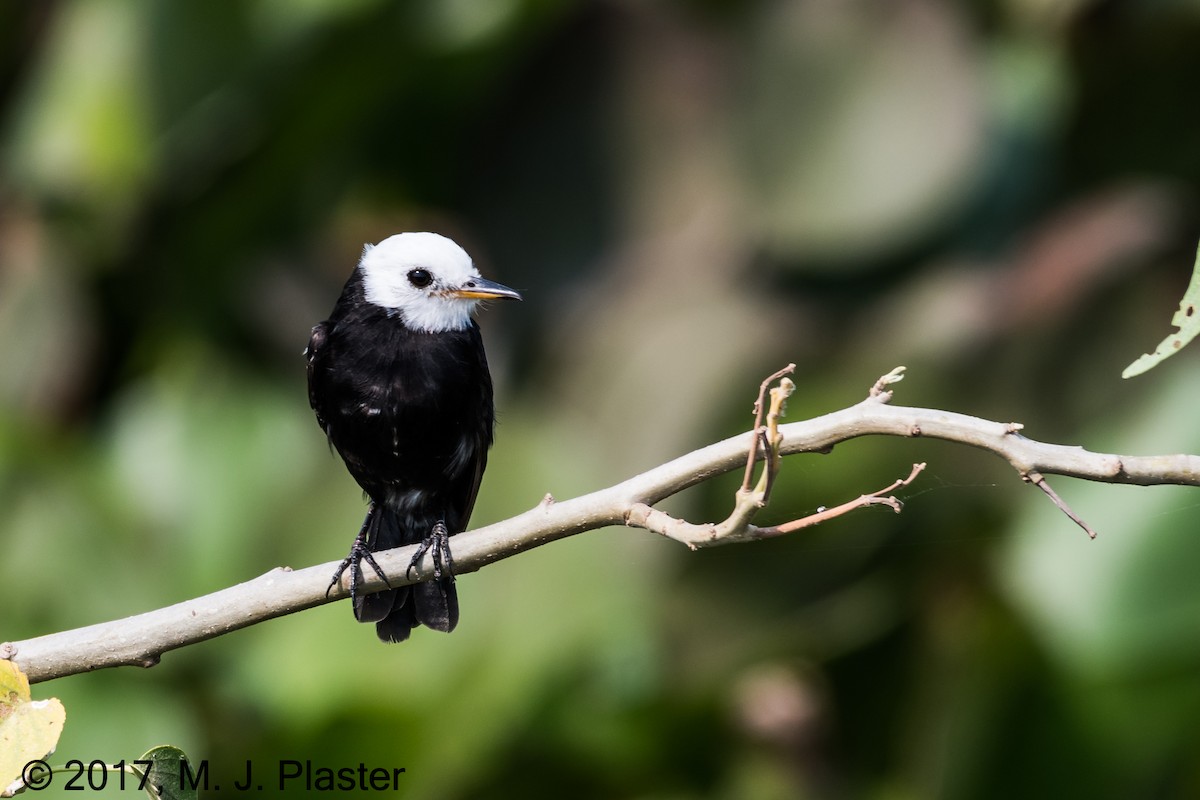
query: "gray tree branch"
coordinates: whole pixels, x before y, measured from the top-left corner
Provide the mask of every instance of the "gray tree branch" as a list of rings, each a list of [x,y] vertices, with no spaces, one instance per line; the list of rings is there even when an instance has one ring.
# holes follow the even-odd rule
[[[326,596],[326,587],[337,561],[296,570],[281,566],[246,582],[164,608],[87,627],[0,644],[0,657],[14,660],[33,682],[121,665],[153,666],[163,653],[267,620],[347,597],[347,577]],[[891,405],[890,384],[900,377],[896,371],[878,381],[866,399],[856,405],[808,420],[777,425],[777,454],[827,453],[840,442],[871,435],[933,438],[960,443],[991,452],[1008,462],[1022,479],[1038,486],[1079,524],[1083,524],[1047,486],[1044,475],[1060,475],[1107,483],[1200,485],[1200,457],[1193,455],[1125,456],[1090,452],[1080,447],[1043,443],[1022,436],[1020,424],[995,422],[953,412]],[[643,527],[694,546],[760,538],[802,528],[812,523],[801,520],[772,528],[756,528],[748,523],[751,515],[735,509],[737,524],[728,525],[723,536],[712,537],[713,526],[696,526],[671,519],[651,506],[682,490],[745,465],[749,446],[762,458],[762,429],[701,448],[608,488],[558,503],[549,496],[521,515],[451,537],[456,574],[464,574],[541,545],[590,530],[615,525]],[[378,562],[396,586],[420,581],[432,575],[432,562],[427,555],[409,581],[405,576],[415,545],[377,554]],[[366,569],[364,591],[385,589],[382,579]],[[850,501],[845,509],[888,500],[874,492],[875,501]]]

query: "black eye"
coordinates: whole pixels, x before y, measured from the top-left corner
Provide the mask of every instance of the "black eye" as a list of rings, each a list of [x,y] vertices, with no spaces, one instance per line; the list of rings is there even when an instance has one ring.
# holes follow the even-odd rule
[[[430,285],[433,279],[431,273],[423,269],[412,269],[407,274],[408,280],[415,288],[424,288]]]

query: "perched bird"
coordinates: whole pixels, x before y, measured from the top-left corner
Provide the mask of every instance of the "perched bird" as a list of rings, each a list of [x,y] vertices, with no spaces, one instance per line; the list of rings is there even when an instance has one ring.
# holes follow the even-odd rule
[[[435,233],[395,234],[374,246],[368,245],[328,319],[314,326],[306,352],[310,403],[321,428],[369,499],[369,510],[350,552],[333,577],[331,588],[349,566],[354,613],[358,621],[375,623],[379,639],[403,642],[417,624],[447,632],[455,627],[459,614],[447,536],[463,531],[469,520],[493,439],[494,418],[493,389],[480,332],[471,315],[482,299],[521,298],[515,290],[482,278],[466,252],[453,241]],[[363,560],[386,580],[371,553],[413,543],[422,544],[410,567],[432,549],[436,577],[428,582],[359,595]]]

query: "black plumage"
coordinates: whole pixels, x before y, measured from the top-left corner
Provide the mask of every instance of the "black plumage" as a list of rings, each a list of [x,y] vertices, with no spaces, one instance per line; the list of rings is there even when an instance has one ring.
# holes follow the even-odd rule
[[[422,330],[409,323],[403,308],[386,307],[366,298],[364,260],[349,279],[328,320],[314,327],[307,351],[309,398],[321,427],[370,501],[370,509],[347,563],[356,586],[363,558],[374,566],[369,553],[418,542],[434,548],[435,564],[446,547],[444,536],[462,531],[469,521],[493,439],[494,417],[492,383],[478,326],[469,313],[481,297],[518,297],[512,290],[479,278],[473,267],[464,279],[453,268],[445,279],[427,259],[400,263],[389,266],[416,276],[403,289],[413,295],[412,303],[458,303],[464,306],[445,330]],[[423,583],[355,597],[354,614],[362,622],[375,622],[380,639],[402,642],[417,624],[448,632],[456,626],[459,614],[454,579],[447,563],[444,575]]]

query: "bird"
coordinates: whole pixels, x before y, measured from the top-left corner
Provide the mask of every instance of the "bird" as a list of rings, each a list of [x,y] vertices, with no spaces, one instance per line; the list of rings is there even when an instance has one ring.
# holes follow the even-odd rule
[[[448,537],[464,530],[472,513],[494,436],[495,417],[492,382],[481,335],[473,314],[484,300],[522,297],[516,290],[483,278],[466,251],[449,238],[432,232],[406,232],[366,245],[328,319],[313,327],[306,351],[309,400],[319,425],[368,500],[368,511],[350,551],[333,576],[330,590],[350,568],[350,592],[355,619],[374,623],[379,640],[403,642],[418,625],[449,633],[458,624],[459,610]],[[433,580],[361,595],[363,560],[387,582],[372,553],[409,544],[420,544],[408,571],[429,551],[433,557]]]

